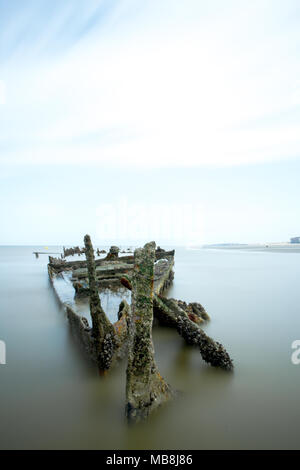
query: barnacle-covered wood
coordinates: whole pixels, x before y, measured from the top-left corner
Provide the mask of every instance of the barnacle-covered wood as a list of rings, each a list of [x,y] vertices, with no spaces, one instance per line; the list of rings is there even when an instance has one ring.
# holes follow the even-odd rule
[[[135,250],[135,261],[134,268],[131,279],[132,291],[132,296],[131,311],[129,323],[129,344],[127,374],[126,395],[127,404],[126,409],[127,418],[131,421],[138,421],[147,417],[150,412],[155,408],[172,397],[172,390],[159,373],[154,357],[154,349],[152,340],[153,306],[154,265],[155,257],[155,242],[147,243],[143,248]]]
[[[176,300],[178,307],[185,311],[189,319],[195,323],[200,324],[210,320],[210,318],[203,306],[200,303],[196,302],[187,303],[184,301],[180,300]]]
[[[66,258],[68,256],[72,256],[76,255],[76,254],[80,256],[82,254],[83,254],[85,250],[82,247],[82,250],[79,246],[75,246],[77,247],[67,248],[63,247],[63,257]]]
[[[115,246],[111,246],[109,252],[106,257],[107,260],[114,260],[118,259],[118,255],[120,250],[119,247]]]
[[[98,364],[100,369],[104,371],[110,368],[112,359],[116,345],[116,341],[115,332],[113,327],[102,308],[98,292],[98,288],[96,280],[96,273],[93,247],[91,241],[90,236],[86,235],[84,238],[86,259],[87,263],[89,283],[90,303],[90,310],[92,321],[92,334],[94,341]]]
[[[198,322],[193,321],[182,307],[181,301],[177,301],[174,299],[167,299],[161,296],[155,295],[154,298],[154,314],[163,324],[175,327],[178,332],[185,340],[187,344],[198,347],[203,360],[212,365],[227,370],[233,369],[233,362],[226,350],[222,345],[211,338],[199,327]]]
[[[171,284],[173,279],[174,251],[166,251],[158,247],[152,242],[135,251],[134,256],[119,256],[119,247],[112,247],[106,257],[95,260],[93,247],[89,235],[84,238],[86,260],[67,261],[63,259],[49,257],[48,271],[50,279],[54,287],[59,284],[62,279],[66,279],[74,288],[76,295],[74,299],[82,301],[78,296],[89,296],[92,327],[88,324],[88,320],[77,313],[76,309],[58,297],[66,309],[69,321],[76,337],[89,357],[98,364],[100,371],[107,371],[117,360],[128,356],[126,395],[126,413],[129,421],[137,421],[146,418],[153,409],[173,396],[174,392],[161,376],[155,363],[152,336],[153,314],[162,324],[174,327],[187,343],[198,348],[203,359],[210,365],[228,370],[233,368],[232,360],[223,346],[205,334],[200,326],[210,318],[202,305],[195,302],[189,303],[179,300],[164,298],[163,293]],[[132,302],[130,306],[124,299],[119,305],[118,320],[112,325],[101,306],[99,291],[108,287],[110,291],[119,290],[123,285],[132,291]]]
[[[215,341],[207,335],[198,325],[210,319],[202,304],[196,303],[187,303],[183,301],[174,299],[168,299],[154,292],[153,300],[154,304],[154,315],[159,321],[163,325],[176,328],[177,332],[183,337],[187,344],[194,346],[199,348],[201,356],[205,361],[213,366],[229,370],[233,370],[233,362],[226,350],[219,342]],[[132,277],[127,275],[121,278],[122,285],[132,290]]]

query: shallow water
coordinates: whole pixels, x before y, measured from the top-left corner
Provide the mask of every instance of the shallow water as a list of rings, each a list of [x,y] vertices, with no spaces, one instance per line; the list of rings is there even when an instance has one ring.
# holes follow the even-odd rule
[[[91,327],[92,325],[92,320],[90,314],[89,297],[85,295],[75,295],[75,291],[71,280],[72,276],[72,271],[68,272],[63,272],[57,276],[53,276],[53,284],[58,297],[65,304],[70,305],[75,312],[87,319]],[[127,301],[128,304],[131,304],[131,291],[124,287],[120,286],[114,289],[104,288],[99,292],[99,295],[102,307],[110,321],[113,323],[118,320],[118,312],[120,303],[123,299]]]
[[[176,250],[174,284],[168,295],[188,301],[200,301],[211,316],[211,322],[205,329],[210,335],[224,344],[234,359],[235,369],[233,374],[212,368],[204,364],[197,350],[186,347],[175,331],[159,327],[153,328],[157,362],[162,373],[168,382],[183,392],[181,397],[159,410],[144,424],[128,428],[124,419],[125,393],[125,362],[104,378],[99,378],[94,366],[85,361],[70,332],[68,322],[48,279],[45,255],[36,260],[31,252],[43,247],[0,247],[0,339],[5,341],[7,346],[7,365],[0,365],[0,448],[107,448],[111,449],[166,448],[178,449],[193,448],[300,448],[298,434],[300,418],[299,396],[300,384],[300,367],[291,363],[291,341],[300,338],[300,291],[298,287],[300,274],[300,253],[253,252],[236,250],[187,250],[181,247]]]

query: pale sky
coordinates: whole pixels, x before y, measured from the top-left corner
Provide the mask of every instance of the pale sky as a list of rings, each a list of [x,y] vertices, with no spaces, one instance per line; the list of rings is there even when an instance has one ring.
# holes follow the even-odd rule
[[[0,244],[80,244],[85,233],[89,231],[95,242],[140,242],[155,238],[158,242],[174,244],[233,242],[260,242],[283,241],[300,234],[299,186],[300,154],[300,4],[298,0],[50,0],[0,0],[0,209],[1,221]]]

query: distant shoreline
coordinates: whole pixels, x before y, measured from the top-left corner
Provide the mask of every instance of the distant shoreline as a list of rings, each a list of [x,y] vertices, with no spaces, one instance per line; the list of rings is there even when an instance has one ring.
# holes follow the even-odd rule
[[[260,251],[265,251],[291,253],[300,253],[300,244],[282,243],[266,243],[264,244],[221,244],[203,245],[204,250],[205,249],[239,250]]]

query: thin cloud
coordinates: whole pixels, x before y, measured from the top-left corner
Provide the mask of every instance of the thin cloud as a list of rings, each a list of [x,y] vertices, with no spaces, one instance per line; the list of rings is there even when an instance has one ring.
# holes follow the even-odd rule
[[[3,78],[7,84],[6,103],[1,109],[0,123],[1,129],[0,140],[1,162],[13,164],[77,163],[140,167],[159,167],[212,165],[217,166],[238,165],[300,157],[300,125],[289,120],[299,105],[299,84],[296,80],[300,71],[299,49],[300,34],[294,19],[295,2],[286,2],[282,13],[282,3],[257,0],[242,9],[235,0],[215,11],[206,3],[190,1],[184,9],[181,2],[165,0],[159,16],[158,3],[132,1],[110,2],[80,2],[79,13],[73,3],[66,2],[63,9],[58,6],[44,32],[36,28],[34,34],[27,34],[21,26],[22,14],[28,28],[39,21],[46,25],[48,9],[35,10],[36,2],[30,2],[31,9],[21,10],[11,30],[9,20],[3,34],[11,48],[11,59],[4,61]]]

